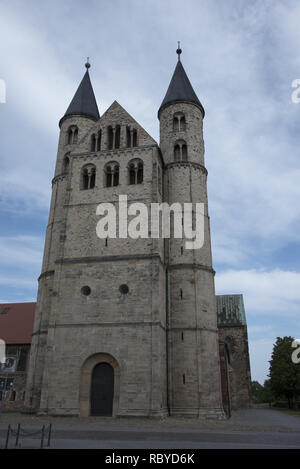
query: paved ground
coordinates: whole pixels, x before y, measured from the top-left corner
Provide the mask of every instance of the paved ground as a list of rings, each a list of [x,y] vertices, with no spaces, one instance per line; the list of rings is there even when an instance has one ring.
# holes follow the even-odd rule
[[[37,417],[20,414],[3,413],[0,417],[0,447],[5,445],[7,427],[10,423],[15,431],[18,422],[27,431],[36,431],[44,424],[52,423],[53,427],[51,442],[51,448],[103,448],[107,449],[140,448],[174,448],[287,448],[300,448],[300,418],[270,409],[249,409],[235,412],[230,420],[224,421],[206,421],[170,418],[166,419],[153,420],[136,418],[130,419],[126,418],[114,419],[96,417],[88,418]],[[39,447],[39,440],[20,437],[21,447]],[[11,440],[10,447],[14,447],[15,435]]]

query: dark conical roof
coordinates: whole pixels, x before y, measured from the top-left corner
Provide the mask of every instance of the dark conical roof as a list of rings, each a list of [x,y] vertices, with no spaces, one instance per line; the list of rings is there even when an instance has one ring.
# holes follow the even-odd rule
[[[66,112],[63,117],[63,119],[68,116],[76,114],[76,115],[80,114],[98,120],[100,116],[94,93],[89,75],[88,68],[73,98]]]
[[[163,100],[159,109],[158,116],[160,112],[166,105],[172,104],[179,101],[189,102],[193,103],[198,106],[201,110],[204,118],[205,111],[203,107],[198,98],[187,76],[182,64],[179,59],[177,64],[170,83],[166,94],[164,100]]]

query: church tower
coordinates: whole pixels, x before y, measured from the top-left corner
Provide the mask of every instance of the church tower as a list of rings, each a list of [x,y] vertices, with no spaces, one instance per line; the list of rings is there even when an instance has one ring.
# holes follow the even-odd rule
[[[89,63],[87,70],[71,103],[61,120],[56,167],[52,187],[52,197],[46,236],[42,272],[39,278],[39,287],[26,392],[26,406],[35,413],[59,415],[161,416],[167,413],[166,379],[165,282],[163,243],[161,239],[120,237],[102,239],[97,236],[96,229],[99,218],[96,212],[99,203],[112,203],[118,215],[119,196],[127,197],[129,205],[134,202],[142,203],[149,209],[151,202],[162,202],[162,184],[161,179],[163,164],[157,142],[115,101],[100,118],[89,75]]]
[[[166,243],[165,260],[168,282],[168,377],[170,415],[223,418],[221,398],[220,374],[216,304],[214,284],[214,271],[212,267],[211,245],[207,198],[207,172],[204,162],[203,122],[204,110],[191,85],[180,60],[181,49],[177,48],[178,61],[167,92],[158,112],[160,124],[160,146],[165,166],[164,182],[165,190],[165,199],[170,205],[174,203],[193,203],[193,211],[196,203],[204,203],[204,245],[199,249],[185,249],[185,239],[172,238]]]

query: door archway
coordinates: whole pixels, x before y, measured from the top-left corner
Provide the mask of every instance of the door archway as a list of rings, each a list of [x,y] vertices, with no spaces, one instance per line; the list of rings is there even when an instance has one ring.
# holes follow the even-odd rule
[[[90,406],[91,404],[90,415],[93,416],[112,416],[113,409],[114,387],[114,371],[112,366],[108,363],[103,362],[96,365],[93,370],[92,374],[91,383],[91,393]]]
[[[92,397],[93,383],[93,375],[96,384],[98,373],[100,377],[100,385],[101,383],[101,377],[104,367],[97,369],[98,365],[109,365],[112,369],[113,373],[113,396],[112,413],[109,415],[117,416],[119,411],[120,381],[120,367],[118,362],[112,355],[103,352],[99,352],[88,357],[83,363],[81,367],[80,378],[79,401],[79,415],[82,417],[87,417],[91,415],[93,396]],[[94,389],[100,387],[96,385]]]

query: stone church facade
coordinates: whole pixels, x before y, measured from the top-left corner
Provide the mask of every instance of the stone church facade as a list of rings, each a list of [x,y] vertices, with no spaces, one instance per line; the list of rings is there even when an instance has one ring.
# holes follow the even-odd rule
[[[100,118],[89,74],[89,65],[69,107],[59,123],[60,131],[48,226],[46,236],[42,270],[40,277],[26,388],[25,404],[26,410],[51,415],[171,416],[222,418],[229,413],[226,399],[231,402],[239,385],[230,381],[230,348],[226,333],[219,338],[217,300],[215,294],[206,185],[207,173],[204,160],[203,124],[204,110],[189,81],[181,62],[179,49],[178,62],[165,97],[158,111],[160,126],[160,145],[115,101]],[[151,203],[204,203],[204,246],[199,249],[185,250],[185,238],[99,238],[96,233],[98,203],[106,202],[117,206],[120,195],[127,195],[128,203],[139,202],[150,208]],[[244,371],[243,390],[239,392],[244,406],[251,405],[249,356],[240,367]],[[248,354],[247,333],[240,338]]]

